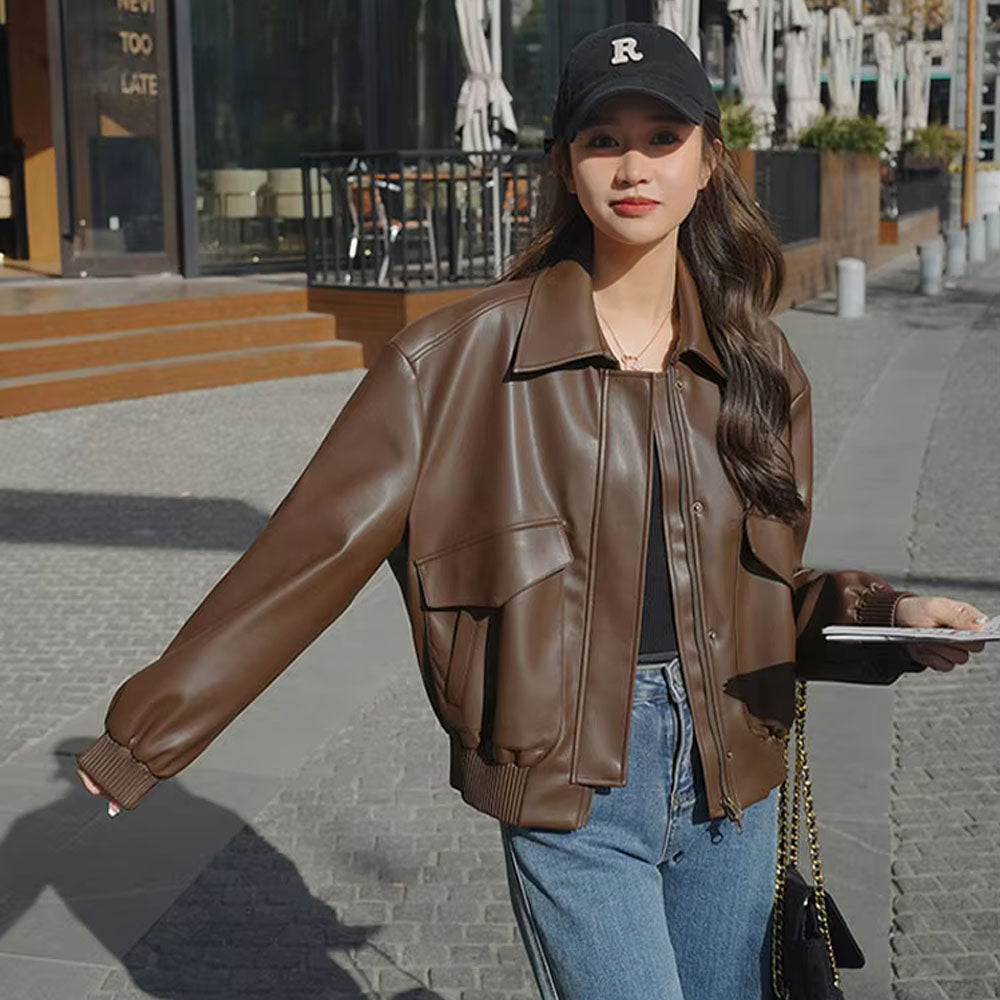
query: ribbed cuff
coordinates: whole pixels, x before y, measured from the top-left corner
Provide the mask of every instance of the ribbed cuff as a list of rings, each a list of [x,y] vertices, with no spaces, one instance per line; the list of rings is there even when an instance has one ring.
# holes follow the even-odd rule
[[[106,733],[78,757],[78,763],[81,770],[88,775],[108,797],[116,801],[125,809],[134,809],[158,781],[145,765],[134,758],[128,748],[116,742]]]
[[[857,623],[863,625],[895,627],[895,609],[900,599],[909,596],[918,596],[911,592],[900,592],[882,584],[873,583],[859,597],[854,613]]]

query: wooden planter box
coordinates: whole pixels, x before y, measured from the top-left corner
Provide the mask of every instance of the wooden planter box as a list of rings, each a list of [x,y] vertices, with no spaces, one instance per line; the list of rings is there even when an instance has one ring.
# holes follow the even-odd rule
[[[836,285],[836,261],[845,256],[858,257],[870,265],[878,256],[880,219],[880,165],[878,156],[860,153],[823,151],[820,158],[821,185],[820,202],[820,236],[818,240],[785,251],[786,277],[784,288],[776,308],[777,313],[809,299]]]

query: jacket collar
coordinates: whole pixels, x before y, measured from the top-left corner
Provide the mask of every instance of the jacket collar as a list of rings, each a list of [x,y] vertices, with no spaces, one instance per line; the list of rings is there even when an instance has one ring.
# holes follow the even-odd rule
[[[579,259],[571,257],[559,261],[538,274],[532,284],[513,357],[512,371],[516,373],[534,372],[563,365],[587,357],[599,356],[608,359],[612,367],[619,367],[615,354],[607,344],[597,318],[592,299],[592,280],[585,254]],[[678,249],[676,272],[676,293],[678,304],[677,357],[688,351],[696,353],[724,379],[726,374],[705,326],[697,287],[686,261]]]

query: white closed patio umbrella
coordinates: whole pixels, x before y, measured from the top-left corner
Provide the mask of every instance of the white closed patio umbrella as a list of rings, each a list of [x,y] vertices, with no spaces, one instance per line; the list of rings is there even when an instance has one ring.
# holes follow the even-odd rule
[[[856,29],[849,13],[843,7],[833,7],[829,14],[829,57],[827,78],[831,104],[830,113],[837,118],[853,117],[857,115],[858,95],[851,81],[851,69],[854,59],[854,41]]]
[[[906,68],[905,93],[905,112],[903,122],[904,135],[907,140],[912,137],[914,130],[926,127],[928,121],[930,78],[930,67],[923,40],[912,40],[905,43],[905,62]]]
[[[758,129],[754,149],[770,149],[776,109],[761,56],[761,39],[758,0],[727,0],[727,9],[733,21],[735,57],[738,80],[743,101],[751,106]]]
[[[688,46],[697,57],[701,59],[699,26],[700,8],[700,0],[657,0],[655,10],[655,22],[672,30],[683,38]]]
[[[789,138],[794,138],[798,132],[812,124],[823,110],[818,96],[820,87],[815,55],[819,34],[822,29],[823,11],[812,12],[808,9],[804,0],[791,0],[789,7],[788,24],[784,33],[786,105],[786,133]]]
[[[901,122],[896,97],[896,83],[897,49],[887,31],[881,30],[874,35],[874,51],[877,67],[877,122],[887,128],[886,147],[893,152],[898,151],[901,141]]]
[[[467,151],[500,150],[502,143],[501,132],[505,132],[510,142],[516,140],[517,130],[512,97],[501,77],[500,20],[500,0],[491,0],[490,42],[488,46],[484,27],[485,9],[484,0],[454,0],[467,76],[461,88],[456,108],[455,131],[460,138],[461,148]],[[501,269],[501,240],[499,223],[500,205],[500,171],[497,165],[492,179],[494,270],[498,276]],[[471,157],[474,166],[482,166],[481,157]]]

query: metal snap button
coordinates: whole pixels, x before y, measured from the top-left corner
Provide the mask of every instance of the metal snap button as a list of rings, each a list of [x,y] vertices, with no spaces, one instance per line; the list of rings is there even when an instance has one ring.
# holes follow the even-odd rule
[[[682,378],[677,378],[674,383],[677,389],[682,389],[684,385],[684,382]]]
[[[696,513],[700,513],[703,509],[703,503],[699,500],[695,500],[691,506],[692,510]]]
[[[727,759],[731,759],[733,756],[733,752],[730,750],[726,750],[726,755]]]
[[[710,628],[707,633],[710,639],[715,640],[717,636],[716,630]]]

